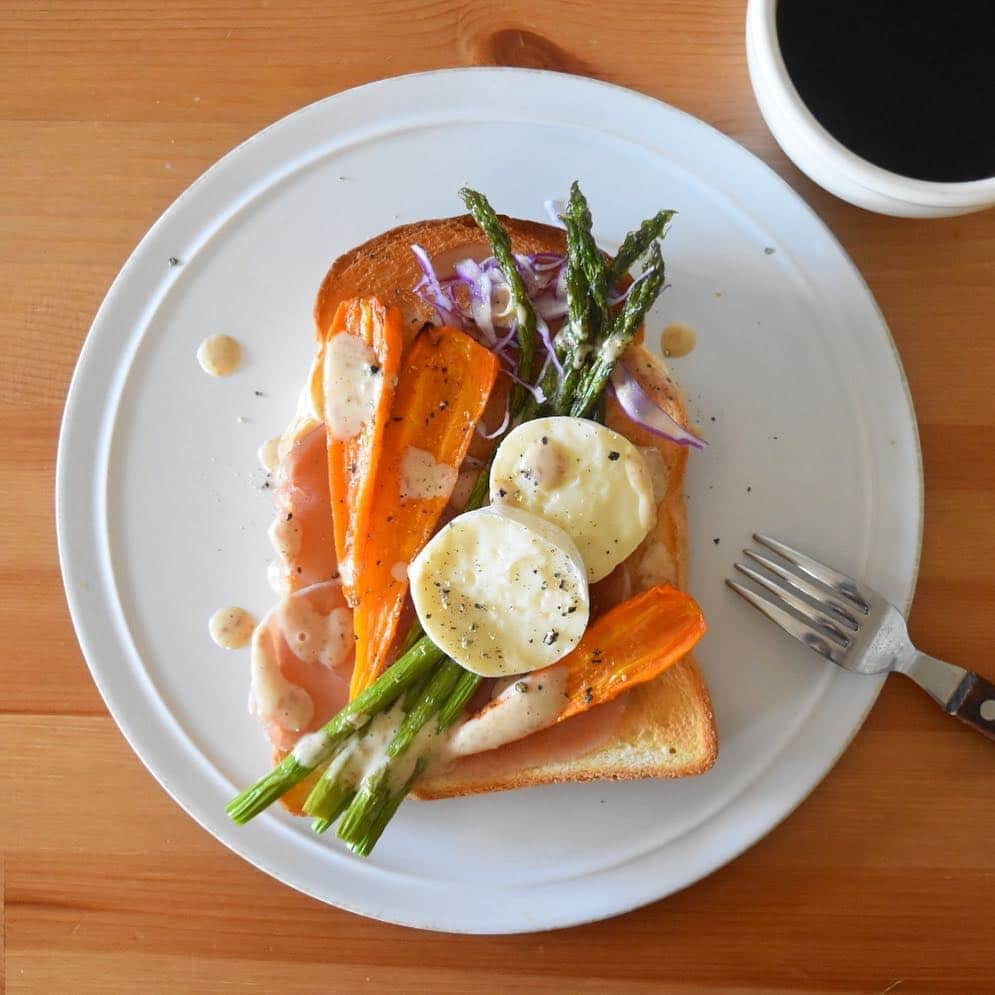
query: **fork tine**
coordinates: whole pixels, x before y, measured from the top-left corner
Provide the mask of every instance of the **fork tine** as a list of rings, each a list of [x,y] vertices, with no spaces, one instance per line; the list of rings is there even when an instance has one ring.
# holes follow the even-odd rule
[[[840,617],[833,620],[836,625],[842,622],[855,631],[859,628],[859,621],[852,613],[852,605],[840,598],[835,597],[831,589],[814,582],[784,566],[781,560],[763,551],[748,548],[744,550],[745,555],[759,563],[767,570],[780,578],[793,589],[796,589],[815,601],[820,607]]]
[[[846,649],[850,643],[850,638],[840,627],[840,623],[804,599],[791,588],[770,578],[746,564],[734,563],[737,569],[756,583],[786,603],[813,625],[823,629]]]
[[[815,580],[825,585],[855,605],[865,614],[870,612],[870,604],[860,591],[857,582],[852,578],[835,570],[774,538],[763,534],[755,533],[753,538],[760,544],[777,553],[794,566]]]
[[[787,608],[781,599],[772,596],[763,591],[756,591],[734,581],[727,579],[726,584],[779,626],[811,649],[835,663],[842,664],[844,649],[826,638],[825,634],[817,631],[807,622],[801,620]]]

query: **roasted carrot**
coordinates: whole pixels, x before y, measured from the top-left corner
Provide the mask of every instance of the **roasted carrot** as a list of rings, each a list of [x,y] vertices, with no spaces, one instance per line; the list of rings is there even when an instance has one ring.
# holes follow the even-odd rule
[[[374,489],[378,466],[383,449],[382,442],[394,398],[403,344],[403,319],[399,309],[386,307],[375,298],[359,298],[342,302],[337,310],[323,347],[322,404],[326,422],[329,483],[336,553],[345,593],[350,602],[355,602],[354,579],[356,561],[363,556],[361,545],[369,530],[369,521],[374,505]],[[330,364],[345,358],[354,362],[358,353],[346,354],[333,349],[333,340],[339,335],[353,335],[364,343],[372,360],[367,369],[359,371],[360,376],[370,377],[374,393],[369,417],[361,421],[346,410],[341,420],[347,429],[336,431],[334,419],[329,417],[331,405],[341,401],[342,384]]]
[[[707,627],[700,607],[688,594],[667,584],[660,584],[617,605],[591,625],[576,648],[553,667],[563,667],[566,672],[566,704],[555,721],[561,721],[608,701],[637,685],[652,680],[686,655],[703,636]]]
[[[353,698],[371,684],[388,662],[387,655],[395,637],[408,588],[406,567],[430,538],[449,499],[461,465],[494,383],[499,365],[496,356],[459,330],[445,327],[426,330],[415,341],[406,360],[383,441],[375,483],[376,514],[366,518],[365,533],[357,534],[354,594],[354,626],[356,638],[356,660],[350,692]]]
[[[660,584],[621,603],[590,625],[581,641],[571,653],[553,665],[531,673],[492,700],[466,722],[466,731],[483,728],[496,710],[519,709],[531,695],[521,693],[545,686],[563,691],[563,705],[551,714],[537,713],[538,724],[530,725],[520,736],[551,726],[614,698],[638,685],[658,676],[688,653],[707,630],[699,605],[689,595],[667,584]],[[490,749],[510,740],[502,734],[495,738],[486,738],[488,745],[469,750]]]

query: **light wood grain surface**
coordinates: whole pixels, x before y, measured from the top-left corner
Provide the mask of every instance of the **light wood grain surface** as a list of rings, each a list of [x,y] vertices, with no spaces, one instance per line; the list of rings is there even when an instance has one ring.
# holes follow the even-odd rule
[[[995,674],[995,213],[929,223],[879,217],[838,202],[799,174],[775,145],[754,104],[744,59],[742,0],[620,1],[609,7],[591,0],[395,0],[282,4],[265,0],[64,3],[0,3],[0,295],[3,533],[0,608],[5,649],[0,676],[0,915],[3,967],[10,992],[419,991],[851,992],[995,991],[995,948],[990,917],[995,880],[995,747],[945,717],[916,688],[894,678],[838,767],[792,817],[740,859],[682,894],[609,922],[553,933],[505,939],[441,936],[381,925],[318,904],[268,879],[217,844],[172,803],[127,747],[93,686],[74,638],[60,584],[52,515],[55,445],[65,391],[88,325],[113,276],[150,224],[215,159],[263,126],[316,98],[384,76],[457,64],[509,64],[563,69],[623,84],[668,101],[725,131],[773,165],[827,221],[863,271],[890,324],[909,376],[921,427],[927,494],[922,568],[911,626],[915,640],[935,654]]]

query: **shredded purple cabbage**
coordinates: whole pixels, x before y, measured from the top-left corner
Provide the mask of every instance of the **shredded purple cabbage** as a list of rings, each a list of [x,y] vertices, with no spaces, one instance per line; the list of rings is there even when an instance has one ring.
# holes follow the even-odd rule
[[[518,321],[510,301],[510,288],[498,262],[493,256],[480,261],[468,258],[456,263],[452,276],[440,278],[428,253],[422,246],[416,244],[411,246],[424,276],[413,289],[419,298],[435,310],[439,322],[468,332],[500,358],[505,372],[533,394],[540,403],[545,399],[540,388],[522,382],[514,372],[514,352]],[[566,256],[552,251],[530,254],[515,254],[516,264],[537,317],[536,326],[542,345],[542,369],[538,381],[552,362],[561,381],[564,374],[563,367],[553,348],[553,335],[549,324],[566,318],[569,308],[566,285]],[[631,290],[631,285],[625,292],[613,294],[609,299],[612,306],[624,301]],[[563,206],[549,201],[547,208],[553,217]]]

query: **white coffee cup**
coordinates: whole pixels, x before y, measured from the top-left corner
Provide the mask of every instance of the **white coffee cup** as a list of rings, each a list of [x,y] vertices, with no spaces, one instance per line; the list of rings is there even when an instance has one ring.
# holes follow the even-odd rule
[[[749,72],[754,92],[763,117],[778,143],[791,160],[817,184],[849,203],[883,214],[905,217],[944,217],[980,211],[995,205],[995,177],[963,182],[937,182],[914,179],[879,167],[855,154],[830,134],[811,113],[801,99],[787,71],[779,46],[776,25],[777,0],[749,0],[746,21],[746,43]]]

